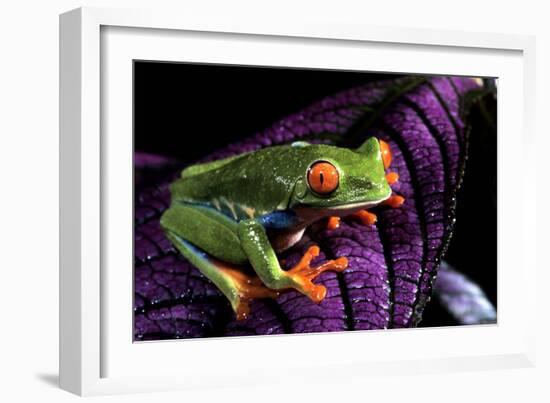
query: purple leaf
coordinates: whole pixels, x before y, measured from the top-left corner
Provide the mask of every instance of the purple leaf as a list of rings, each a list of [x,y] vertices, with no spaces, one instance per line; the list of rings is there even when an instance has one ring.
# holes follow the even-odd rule
[[[455,193],[460,182],[465,156],[466,133],[461,104],[466,95],[482,88],[471,78],[408,78],[376,82],[331,96],[268,127],[265,131],[206,156],[202,160],[212,160],[273,145],[303,140],[353,147],[372,135],[389,142],[393,155],[391,170],[397,172],[400,178],[393,190],[405,197],[405,204],[398,209],[382,208],[377,209],[378,221],[375,226],[364,226],[345,219],[337,230],[311,229],[307,232],[311,242],[320,245],[322,252],[316,262],[345,255],[349,260],[349,268],[341,274],[326,272],[315,281],[327,286],[327,296],[318,306],[296,291],[285,292],[276,300],[256,300],[251,305],[251,317],[244,321],[236,321],[228,302],[206,278],[175,251],[159,227],[159,217],[170,201],[168,185],[182,167],[170,171],[153,185],[136,191],[135,212],[135,339],[140,340],[237,335],[315,332],[406,327],[414,326],[421,320],[423,309],[431,297],[433,281],[451,233],[454,220]],[[285,256],[287,267],[293,264],[307,248],[306,244],[295,248]]]
[[[173,170],[180,164],[174,159],[154,154],[139,152],[134,152],[134,184],[137,192],[140,192],[144,188],[156,184],[159,179],[165,178],[167,169],[171,169]]]
[[[461,325],[483,324],[494,324],[497,320],[496,311],[494,307],[480,287],[467,277],[451,267],[447,262],[443,261],[439,270],[438,276],[434,286],[434,293],[441,303],[457,321]]]

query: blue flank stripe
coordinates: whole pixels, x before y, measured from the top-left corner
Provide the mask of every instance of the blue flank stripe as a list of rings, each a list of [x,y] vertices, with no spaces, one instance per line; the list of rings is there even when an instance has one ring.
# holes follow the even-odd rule
[[[179,241],[186,247],[195,255],[203,260],[210,262],[209,256],[206,252],[189,242],[178,236],[176,236],[178,240]]]
[[[287,229],[295,225],[298,221],[295,213],[288,211],[276,211],[257,218],[256,221],[266,228],[273,229]]]
[[[275,211],[256,218],[254,219],[266,228],[273,229],[287,229],[298,223],[298,218],[294,212],[287,210],[283,211]],[[239,222],[230,216],[221,211],[217,210],[214,206],[208,204],[192,203],[183,202],[182,204],[213,211],[219,214],[221,219],[225,219],[234,222]],[[182,239],[182,242],[188,243]],[[199,250],[195,247],[193,246],[194,249]]]

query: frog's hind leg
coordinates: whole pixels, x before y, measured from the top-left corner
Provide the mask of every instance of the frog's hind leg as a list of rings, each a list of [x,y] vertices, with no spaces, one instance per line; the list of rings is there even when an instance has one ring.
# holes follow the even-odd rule
[[[250,313],[249,302],[257,298],[276,298],[279,294],[277,291],[271,290],[264,286],[257,276],[249,276],[242,272],[238,266],[222,262],[210,256],[206,253],[189,242],[168,231],[167,236],[182,255],[191,263],[201,271],[228,299],[232,307],[236,314],[238,320],[246,319]]]
[[[203,273],[208,279],[212,281],[229,300],[239,319],[244,319],[249,313],[248,303],[252,298],[277,297],[277,292],[267,289],[256,276],[250,277],[241,272],[241,266],[247,263],[248,259],[241,247],[236,232],[238,223],[214,209],[208,207],[181,203],[174,203],[161,217],[160,223],[168,238],[183,256]]]

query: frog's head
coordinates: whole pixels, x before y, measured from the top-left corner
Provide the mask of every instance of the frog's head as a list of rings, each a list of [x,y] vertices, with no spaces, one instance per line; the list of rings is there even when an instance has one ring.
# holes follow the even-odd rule
[[[346,211],[355,209],[372,207],[389,198],[391,194],[391,190],[385,176],[385,168],[389,163],[387,159],[389,151],[386,144],[373,137],[371,137],[356,150],[323,145],[313,145],[305,147],[304,154],[308,164],[303,176],[297,182],[292,197],[291,205],[297,206]]]

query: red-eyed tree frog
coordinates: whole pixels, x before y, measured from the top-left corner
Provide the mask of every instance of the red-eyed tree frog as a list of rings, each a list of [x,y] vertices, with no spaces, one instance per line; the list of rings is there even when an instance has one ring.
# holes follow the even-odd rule
[[[399,178],[395,172],[385,173],[391,162],[391,154],[387,143],[371,137],[355,150],[333,146],[297,142],[290,145],[274,146],[212,162],[194,165],[183,170],[180,178],[171,184],[171,205],[161,217],[161,225],[169,239],[181,254],[213,282],[228,299],[239,320],[249,316],[249,302],[255,298],[273,298],[286,289],[296,289],[317,303],[325,299],[326,287],[312,283],[320,273],[329,270],[340,272],[347,268],[348,262],[345,256],[330,260],[317,267],[311,267],[310,263],[319,253],[318,246],[311,246],[298,264],[288,270],[282,270],[277,254],[297,244],[308,226],[325,219],[329,230],[337,229],[341,217],[354,216],[368,226],[376,222],[376,215],[366,210],[382,203],[397,207],[405,201],[401,196],[393,195],[390,186]],[[241,268],[247,264],[251,265],[256,275],[246,274]]]

